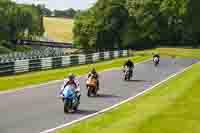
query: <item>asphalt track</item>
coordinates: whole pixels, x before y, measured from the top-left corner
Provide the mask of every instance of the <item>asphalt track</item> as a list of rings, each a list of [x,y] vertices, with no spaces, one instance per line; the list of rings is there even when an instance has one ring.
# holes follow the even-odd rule
[[[115,70],[103,72],[100,75],[100,85],[101,89],[99,93],[101,96],[94,98],[88,98],[86,95],[85,83],[86,77],[81,77],[80,81],[82,88],[82,94],[80,107],[78,112],[73,114],[64,114],[63,109],[63,104],[61,100],[57,98],[58,91],[62,83],[63,82],[55,82],[38,86],[30,87],[26,89],[10,93],[0,94],[0,133],[38,133],[47,129],[54,128],[58,126],[82,117],[99,111],[126,99],[139,93],[145,90],[168,77],[172,74],[182,70],[192,64],[197,62],[197,60],[181,59],[162,59],[158,67],[153,67],[152,61],[149,61],[136,65],[134,72],[134,76],[132,81],[126,82],[122,81],[122,74],[121,70]]]

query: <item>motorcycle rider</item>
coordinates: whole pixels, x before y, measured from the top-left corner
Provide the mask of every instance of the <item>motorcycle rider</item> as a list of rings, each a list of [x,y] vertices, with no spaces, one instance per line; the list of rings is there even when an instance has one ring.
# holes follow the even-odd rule
[[[89,72],[88,77],[89,79],[92,75],[97,81],[97,89],[99,90],[100,89],[99,86],[99,75],[96,70],[95,68],[91,68],[93,69]]]
[[[155,53],[155,55],[153,52],[153,58],[158,57],[156,58],[160,58],[160,57],[159,53]]]
[[[129,59],[124,63],[123,68],[127,67],[131,70],[130,71],[131,76],[132,76],[134,65],[134,63]]]
[[[65,80],[64,78],[64,82],[61,88],[60,94],[62,94],[62,93],[64,89],[67,85],[74,85],[74,91],[78,99],[78,102],[80,102],[80,95],[81,97],[80,90],[80,85],[78,79],[76,79],[75,75],[72,73],[71,72]]]
[[[153,60],[154,62],[154,58],[158,58],[158,63],[160,61],[160,57],[159,53],[154,54],[153,52]]]

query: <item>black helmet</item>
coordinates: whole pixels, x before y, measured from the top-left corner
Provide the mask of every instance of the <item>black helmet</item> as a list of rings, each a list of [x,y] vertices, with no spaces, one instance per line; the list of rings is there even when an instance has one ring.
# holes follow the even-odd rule
[[[75,76],[73,73],[69,73],[68,76],[69,80],[74,80]]]
[[[155,55],[159,55],[159,53],[158,52],[154,52],[151,54]]]
[[[94,68],[92,68],[91,72],[94,73],[96,73],[96,69]]]

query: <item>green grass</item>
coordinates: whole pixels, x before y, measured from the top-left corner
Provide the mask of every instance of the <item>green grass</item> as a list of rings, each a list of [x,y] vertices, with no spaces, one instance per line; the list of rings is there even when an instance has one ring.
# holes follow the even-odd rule
[[[116,108],[106,113],[99,115],[95,117],[81,122],[71,126],[67,128],[62,129],[56,132],[57,133],[113,133],[200,133],[200,125],[199,127],[200,119],[200,106],[199,108],[200,100],[200,92],[199,88],[200,84],[200,64],[195,64],[191,69],[171,79],[142,96],[137,98],[134,100]]]
[[[0,45],[0,54],[7,54],[11,52],[13,51],[5,47]]]
[[[44,24],[45,30],[48,35],[48,37],[49,37],[54,40],[56,41],[63,42],[72,42],[73,40],[73,35],[72,31],[73,25],[73,21],[72,19],[58,18],[44,17]]]
[[[107,69],[118,67],[122,66],[122,65],[127,58],[122,58],[118,59],[115,59],[111,61],[107,61],[99,63],[89,65],[85,65],[73,67],[58,69],[42,71],[34,72],[29,73],[15,76],[0,77],[0,91],[10,90],[13,89],[30,85],[42,83],[49,81],[55,80],[62,79],[69,73],[72,72],[79,76],[80,75],[86,74],[92,67],[94,67],[99,71],[101,71]],[[148,56],[136,56],[131,59],[135,62],[138,62],[143,61],[149,58]]]
[[[160,53],[162,57],[171,57],[175,58],[173,57],[180,58],[200,58],[200,49],[196,49],[184,48],[158,48],[154,49],[141,51],[137,51],[136,55],[152,55],[152,53]]]

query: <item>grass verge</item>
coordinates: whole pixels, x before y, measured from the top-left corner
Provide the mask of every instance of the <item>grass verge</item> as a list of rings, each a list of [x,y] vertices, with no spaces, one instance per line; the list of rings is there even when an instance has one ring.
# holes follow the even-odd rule
[[[85,74],[92,68],[90,67],[94,67],[99,71],[101,71],[112,68],[121,67],[125,60],[128,60],[125,58],[121,58],[119,59],[115,59],[110,61],[106,61],[94,64],[78,66],[66,68],[50,70],[34,72],[29,73],[20,75],[12,76],[0,77],[0,91],[2,91],[9,90],[30,85],[42,83],[49,81],[63,79],[68,73],[72,72],[76,74],[78,76]],[[143,61],[149,58],[149,56],[136,56],[131,59],[136,63]]]
[[[109,112],[105,113],[71,126],[67,128],[62,129],[56,132],[57,133],[94,133],[157,133],[200,133],[200,127],[199,125],[200,121],[200,109],[198,106],[200,103],[200,92],[199,88],[200,82],[200,64],[195,64],[191,69],[171,79],[164,83],[142,96],[137,98],[134,100],[116,108]]]
[[[151,56],[152,54],[153,53],[161,53],[159,54],[163,57],[181,58],[196,58],[200,59],[200,49],[196,49],[184,48],[158,48],[154,49],[141,51],[137,51],[136,54],[137,55],[144,55],[148,56],[146,55]]]

